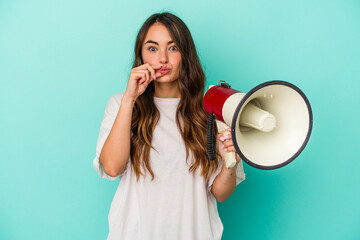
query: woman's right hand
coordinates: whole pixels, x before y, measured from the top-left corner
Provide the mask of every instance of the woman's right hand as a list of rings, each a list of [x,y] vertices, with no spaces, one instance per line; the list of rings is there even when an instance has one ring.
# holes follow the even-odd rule
[[[162,65],[154,66],[152,66],[146,63],[146,64],[141,65],[132,69],[130,75],[128,82],[127,88],[125,94],[127,97],[133,100],[136,100],[138,96],[140,96],[146,89],[149,83],[162,75],[160,72],[156,72],[156,70],[160,69]]]

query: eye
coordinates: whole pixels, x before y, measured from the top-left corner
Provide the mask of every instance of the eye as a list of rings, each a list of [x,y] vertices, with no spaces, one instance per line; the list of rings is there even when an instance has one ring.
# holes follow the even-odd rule
[[[150,47],[147,49],[151,52],[157,51],[156,50],[156,48],[154,47]]]
[[[178,48],[176,46],[172,46],[168,49],[173,52],[175,51],[178,51]]]

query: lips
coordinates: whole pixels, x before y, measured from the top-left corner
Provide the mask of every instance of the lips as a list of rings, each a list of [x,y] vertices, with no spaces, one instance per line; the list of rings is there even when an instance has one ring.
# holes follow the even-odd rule
[[[165,74],[169,72],[171,70],[165,67],[163,67],[158,71],[162,74]]]

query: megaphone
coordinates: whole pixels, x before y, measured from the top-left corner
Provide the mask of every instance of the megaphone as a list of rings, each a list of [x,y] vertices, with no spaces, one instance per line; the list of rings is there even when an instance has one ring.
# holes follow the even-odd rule
[[[204,109],[209,115],[207,142],[207,149],[209,158],[213,161],[216,157],[215,147],[216,141],[215,134],[213,129],[214,119],[216,119],[219,133],[230,128],[232,138],[236,151],[246,163],[256,168],[267,170],[283,167],[295,159],[304,149],[309,139],[312,129],[313,120],[311,107],[309,102],[304,93],[297,87],[289,82],[281,81],[269,81],[261,84],[253,88],[246,94],[233,89],[224,81],[220,81],[219,85],[210,86],[204,97],[203,102]],[[235,153],[225,153],[225,161],[227,169],[236,165]]]

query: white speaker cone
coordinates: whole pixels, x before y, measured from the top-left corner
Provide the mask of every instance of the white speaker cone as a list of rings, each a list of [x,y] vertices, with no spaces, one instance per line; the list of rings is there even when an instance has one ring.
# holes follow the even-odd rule
[[[236,110],[232,112],[231,116],[224,116],[224,120],[232,118],[231,122],[226,122],[232,129],[232,135],[235,148],[244,161],[255,167],[263,169],[274,169],[286,165],[298,156],[305,146],[309,138],[312,127],[312,114],[310,105],[304,94],[295,86],[289,83],[281,81],[272,81],[261,84],[250,91],[250,92],[239,97],[241,98],[240,103],[236,106]],[[226,105],[224,104],[223,112]]]

